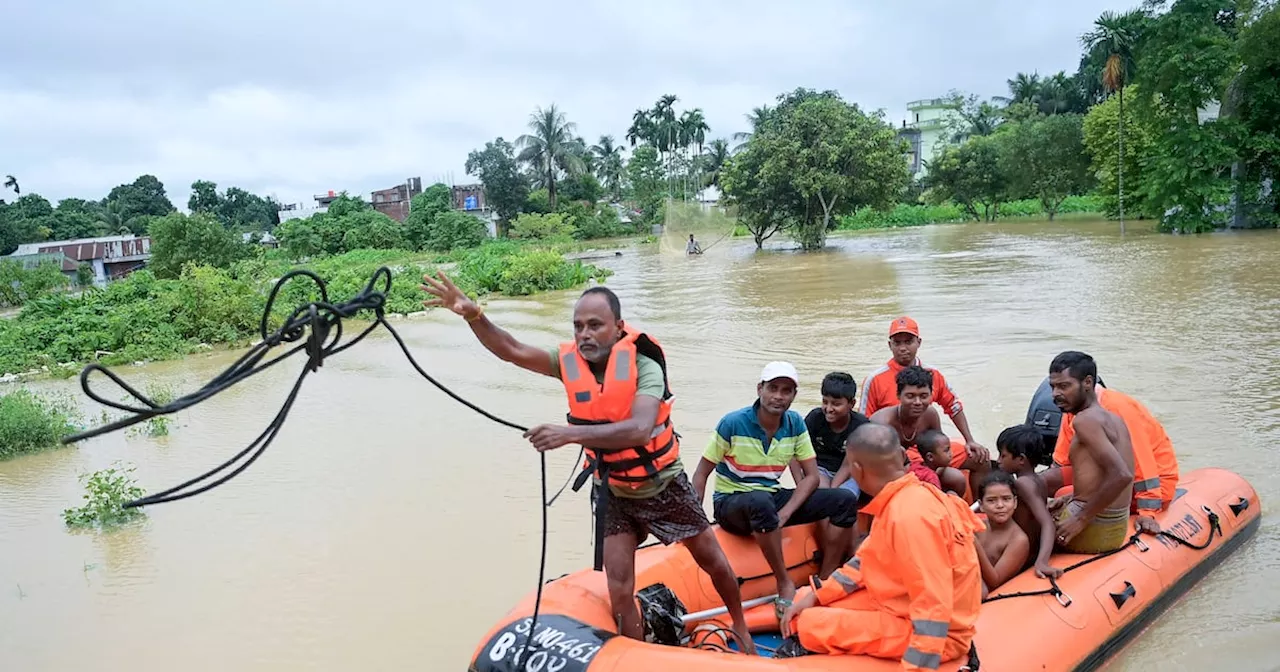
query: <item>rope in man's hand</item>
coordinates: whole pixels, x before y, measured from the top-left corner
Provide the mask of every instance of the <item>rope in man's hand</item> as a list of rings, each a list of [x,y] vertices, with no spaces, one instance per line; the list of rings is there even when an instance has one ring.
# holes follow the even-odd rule
[[[129,508],[175,501],[205,492],[234,478],[256,461],[275,438],[292,408],[305,377],[317,371],[326,359],[355,345],[381,325],[388,330],[418,373],[451,397],[496,422],[524,432],[526,428],[493,415],[460,397],[431,377],[415,360],[400,336],[385,319],[385,305],[392,278],[390,270],[385,266],[377,269],[361,292],[346,302],[332,304],[324,281],[313,272],[303,269],[291,271],[279,279],[270,293],[260,323],[261,340],[224,371],[199,389],[161,406],[131,386],[109,369],[96,363],[86,366],[80,376],[81,389],[90,398],[106,406],[131,413],[129,417],[61,439],[64,445],[123,429],[159,415],[170,414],[191,407],[300,352],[306,352],[307,360],[282,406],[263,432],[246,447],[221,464],[201,475],[176,486],[126,503],[124,507]],[[269,318],[280,290],[290,280],[299,277],[309,278],[319,289],[319,300],[297,307],[277,330],[268,332]],[[98,370],[142,405],[134,406],[104,398],[91,389],[90,375]],[[364,311],[372,311],[375,319],[368,327],[344,343],[343,320],[352,318]],[[271,349],[288,344],[297,344],[281,354],[264,362]]]

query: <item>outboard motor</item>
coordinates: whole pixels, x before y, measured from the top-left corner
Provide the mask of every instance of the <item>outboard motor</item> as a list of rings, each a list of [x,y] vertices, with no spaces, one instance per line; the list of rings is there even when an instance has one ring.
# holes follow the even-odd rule
[[[1044,449],[1041,464],[1045,466],[1052,466],[1052,456],[1060,429],[1062,416],[1062,412],[1053,401],[1048,375],[1046,376],[1033,395],[1026,417],[1026,423],[1031,425],[1039,431],[1044,442]],[[1100,376],[1096,383],[1102,387],[1106,387]]]

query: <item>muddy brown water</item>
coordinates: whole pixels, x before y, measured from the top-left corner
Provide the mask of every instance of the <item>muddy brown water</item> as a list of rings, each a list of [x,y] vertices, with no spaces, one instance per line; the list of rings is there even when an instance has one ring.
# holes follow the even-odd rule
[[[218,464],[258,434],[286,395],[300,364],[285,364],[180,415],[170,437],[157,439],[116,434],[81,445],[0,463],[0,670],[462,670],[484,632],[535,584],[539,543],[538,460],[520,436],[461,407],[418,378],[387,335],[331,360],[309,380],[276,443],[242,476],[205,496],[152,508],[145,520],[110,534],[68,533],[59,512],[80,502],[77,474],[123,460],[135,463],[140,484],[155,492]],[[692,470],[719,415],[752,401],[757,372],[770,358],[790,359],[803,375],[797,411],[816,404],[821,375],[839,368],[862,378],[888,358],[885,329],[892,316],[907,313],[921,322],[924,362],[943,368],[960,396],[979,439],[992,446],[999,429],[1023,419],[1031,395],[1057,351],[1078,347],[1096,356],[1106,383],[1140,398],[1168,427],[1184,470],[1217,465],[1242,473],[1261,493],[1265,516],[1257,538],[1216,570],[1117,658],[1111,669],[1274,669],[1280,648],[1280,530],[1273,516],[1280,480],[1280,237],[1273,231],[1177,237],[1131,230],[1122,240],[1113,222],[943,225],[836,237],[824,253],[802,255],[782,248],[755,255],[750,242],[727,242],[692,260],[641,246],[607,260],[627,319],[659,336],[668,351],[687,468]],[[522,424],[561,421],[565,404],[555,381],[522,372],[486,354],[457,317],[437,313],[396,324],[426,368],[464,396]],[[573,291],[491,302],[487,314],[524,340],[546,346],[568,337]],[[548,577],[579,569],[592,561],[586,491],[567,497],[551,511]],[[229,353],[215,353],[123,370],[130,380],[191,389],[232,361]],[[90,416],[98,413],[72,380],[31,383],[32,390],[76,395]],[[558,487],[577,453],[568,448],[550,455],[550,478]]]

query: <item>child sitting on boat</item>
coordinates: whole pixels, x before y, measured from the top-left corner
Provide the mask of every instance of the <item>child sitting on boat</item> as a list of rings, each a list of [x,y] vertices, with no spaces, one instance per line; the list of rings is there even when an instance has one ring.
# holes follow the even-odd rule
[[[964,473],[950,465],[952,461],[951,441],[948,436],[937,430],[926,430],[918,437],[916,447],[924,466],[935,473],[944,492],[950,492],[964,499],[967,489],[967,480]]]
[[[1014,493],[1020,504],[1014,511],[1013,519],[1026,535],[1034,552],[1034,563],[1037,575],[1043,577],[1058,577],[1063,572],[1048,563],[1052,554],[1055,524],[1048,508],[1047,501],[1049,494],[1045,481],[1035,470],[1035,466],[1040,463],[1044,447],[1040,433],[1033,425],[1020,424],[1004,429],[997,438],[997,447],[1001,469],[1014,477]]]
[[[1022,571],[1030,552],[1030,545],[1027,534],[1012,520],[1020,502],[1015,493],[1015,478],[1004,471],[994,471],[987,476],[979,487],[978,494],[981,510],[986,516],[986,530],[977,533],[977,548],[983,583],[983,596],[990,590],[994,590]]]

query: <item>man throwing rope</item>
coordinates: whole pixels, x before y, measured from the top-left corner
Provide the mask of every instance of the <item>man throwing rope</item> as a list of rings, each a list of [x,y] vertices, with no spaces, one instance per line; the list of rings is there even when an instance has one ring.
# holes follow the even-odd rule
[[[422,289],[436,298],[423,302],[427,307],[442,306],[463,317],[483,346],[501,359],[538,374],[554,377],[563,382],[569,403],[568,425],[543,424],[532,428],[524,435],[540,453],[571,444],[582,444],[587,455],[586,471],[578,478],[575,489],[594,471],[597,509],[597,570],[604,566],[613,613],[621,635],[644,640],[644,626],[635,598],[635,550],[650,533],[664,544],[683,543],[699,566],[707,572],[733,620],[735,631],[745,652],[755,652],[746,626],[737,579],[686,476],[679,454],[679,441],[670,418],[672,393],[669,388],[665,356],[658,342],[641,331],[628,330],[622,319],[619,298],[606,287],[591,287],[582,293],[573,313],[574,340],[546,350],[522,343],[485,317],[483,311],[439,271],[437,279],[425,274]]]

